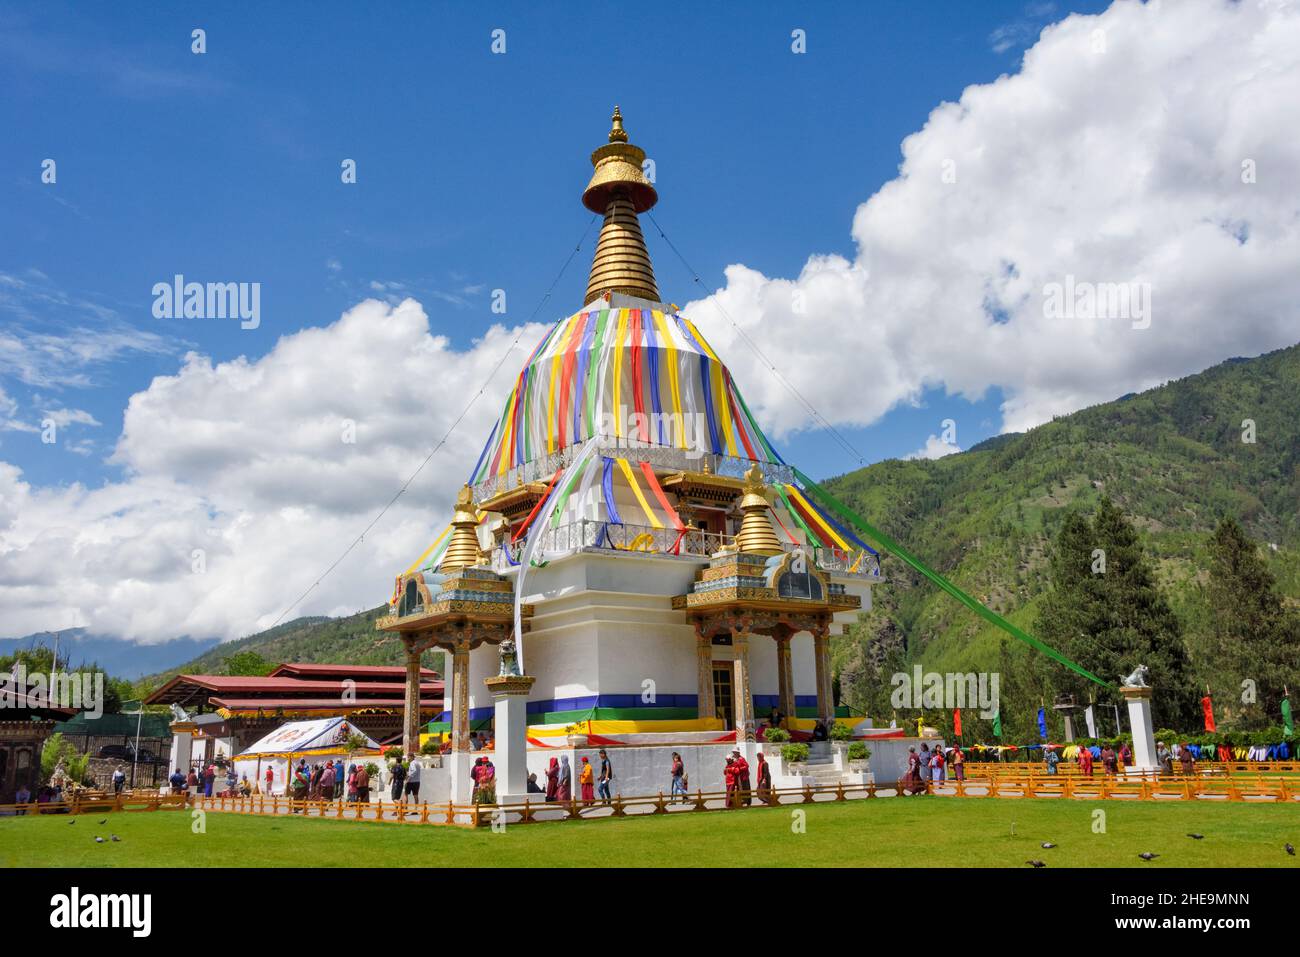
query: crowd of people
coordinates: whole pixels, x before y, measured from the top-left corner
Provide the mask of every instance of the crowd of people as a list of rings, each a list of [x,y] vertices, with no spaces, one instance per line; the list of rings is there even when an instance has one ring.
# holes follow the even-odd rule
[[[913,794],[924,792],[927,781],[946,781],[950,769],[954,780],[961,781],[965,780],[965,758],[960,748],[942,746],[938,744],[932,749],[927,742],[921,742],[919,753],[915,747],[909,747],[908,752],[906,774]]]

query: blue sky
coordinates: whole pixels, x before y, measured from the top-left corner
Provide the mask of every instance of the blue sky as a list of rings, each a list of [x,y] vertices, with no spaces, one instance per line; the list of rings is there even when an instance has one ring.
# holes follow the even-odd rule
[[[710,290],[723,284],[722,267],[737,261],[768,274],[791,275],[812,252],[853,255],[850,225],[855,206],[898,171],[900,141],[940,102],[1016,68],[1019,55],[1060,7],[956,3],[931,4],[751,5],[744,16],[708,5],[394,5],[382,11],[352,4],[179,6],[149,13],[91,6],[10,7],[0,39],[1,123],[8,132],[1,160],[8,227],[0,233],[0,267],[45,295],[0,304],[0,323],[57,335],[69,325],[159,338],[81,367],[82,385],[0,378],[19,406],[76,407],[103,424],[85,432],[92,454],[50,453],[35,433],[7,433],[0,451],[35,483],[99,482],[116,471],[107,461],[127,400],[193,348],[217,360],[264,355],[282,334],[332,322],[380,282],[398,282],[425,305],[433,328],[463,347],[490,325],[489,290],[506,288],[511,319],[530,314],[589,220],[578,199],[613,103],[620,103],[634,139],[655,159],[661,201],[655,214]],[[901,406],[874,426],[843,431],[869,461],[910,453],[949,415],[964,423],[962,446],[999,431],[999,390],[972,404],[931,389],[918,407]],[[150,287],[178,271],[194,279],[261,281],[263,321],[256,331],[211,321],[182,324],[152,318]],[[837,444],[816,431],[792,435],[783,445],[813,475],[837,474],[857,465]],[[661,290],[680,303],[702,293],[646,223]],[[581,303],[590,238],[540,317],[552,319]],[[349,157],[359,164],[356,185],[340,184],[340,162]],[[790,53],[794,28],[807,30],[808,55]],[[57,160],[57,184],[39,182],[44,158]],[[207,53],[191,53],[191,30],[206,29]],[[495,28],[506,29],[506,55],[488,49]]]
[[[340,614],[380,604],[393,579],[436,535],[542,325],[524,326],[582,233],[588,237],[537,318],[549,322],[580,308],[596,231],[580,198],[615,103],[656,168],[657,219],[701,278],[700,286],[645,220],[662,296],[684,307],[728,363],[750,406],[784,455],[817,479],[856,469],[859,461],[813,423],[745,343],[752,339],[869,462],[923,452],[932,458],[1242,356],[1295,344],[1300,323],[1300,2],[1017,3],[197,5],[8,5],[0,14],[0,611],[7,636],[58,628],[146,643],[240,637],[270,626],[282,614]],[[191,281],[260,283],[260,323],[154,318],[153,286],[180,273]],[[504,364],[453,437],[377,528],[304,601],[297,598],[371,521],[505,355]],[[1128,290],[1147,307],[1141,317],[1048,309],[1052,288]],[[494,289],[506,291],[506,315],[490,311]],[[343,160],[357,162],[357,183],[341,182]],[[194,29],[206,30],[206,53],[191,52]],[[41,441],[45,419],[59,424],[56,443]],[[44,160],[56,162],[57,182],[41,182]],[[946,419],[957,422],[955,443],[940,442]],[[505,30],[505,54],[491,52],[495,29]],[[806,53],[792,51],[792,31],[805,31]]]

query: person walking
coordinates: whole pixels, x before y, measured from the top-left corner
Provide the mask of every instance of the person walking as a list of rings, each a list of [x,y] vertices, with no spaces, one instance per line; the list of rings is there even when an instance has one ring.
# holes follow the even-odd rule
[[[406,775],[406,766],[400,757],[392,763],[391,778],[390,799],[394,802],[400,802],[404,793],[404,786]]]
[[[1194,772],[1194,765],[1195,761],[1189,745],[1185,743],[1181,748],[1179,758],[1182,772],[1184,776],[1193,776]]]
[[[558,788],[559,782],[559,763],[557,758],[553,756],[550,758],[546,773],[545,801],[549,802],[553,802],[557,801]]]
[[[773,803],[772,784],[770,765],[766,762],[764,753],[760,750],[757,754],[756,780],[755,782],[758,799],[762,802],[768,804]]]
[[[931,780],[937,782],[942,782],[946,780],[945,769],[945,760],[941,746],[937,745],[931,752]]]
[[[737,804],[743,804],[747,806],[752,802],[750,793],[751,783],[749,764],[744,758],[739,750],[733,750],[732,754],[734,762],[737,792]]]
[[[587,757],[583,755],[579,781],[581,792],[581,796],[584,806],[592,804],[594,800],[594,773],[591,765]]]
[[[319,790],[320,800],[327,802],[333,801],[336,776],[333,761],[326,764],[322,773],[319,784]]]
[[[363,764],[358,766],[355,777],[356,791],[356,801],[364,804],[369,803],[370,797],[370,779],[367,767]]]
[[[686,772],[683,760],[678,752],[672,752],[671,785],[671,793],[674,803],[680,797],[683,802],[687,800]]]
[[[1078,763],[1082,774],[1091,779],[1093,772],[1093,757],[1090,749],[1086,746],[1081,746],[1078,755]]]
[[[119,764],[112,774],[112,785],[115,794],[120,794],[124,787],[126,778],[123,766]]]
[[[613,777],[612,765],[606,752],[603,748],[598,752],[600,759],[600,768],[598,778],[598,792],[603,804],[611,804],[611,796],[610,787]]]
[[[272,766],[268,765],[265,774],[265,794],[269,795],[273,793],[274,772]]]
[[[930,762],[931,756],[929,748],[926,743],[922,743],[918,757],[919,761],[920,780],[924,783],[929,781],[931,777],[931,767]]]
[[[1057,768],[1059,761],[1059,756],[1053,747],[1044,747],[1044,760],[1047,774],[1052,775],[1057,774]]]
[[[209,798],[213,796],[213,788],[216,775],[216,769],[214,764],[209,764],[204,773],[204,795]]]
[[[567,803],[572,800],[572,769],[567,755],[563,755],[560,759],[558,774],[556,798],[558,802]]]
[[[731,810],[735,805],[735,795],[737,783],[734,757],[727,757],[724,769],[724,776],[726,796],[726,808]]]
[[[923,793],[921,782],[921,759],[914,746],[909,746],[908,750],[906,775],[913,795]]]
[[[965,777],[965,759],[962,749],[959,747],[953,749],[952,756],[952,763],[955,779],[960,782],[964,781]]]
[[[421,765],[414,755],[412,755],[407,769],[405,781],[405,796],[418,803],[421,778]]]

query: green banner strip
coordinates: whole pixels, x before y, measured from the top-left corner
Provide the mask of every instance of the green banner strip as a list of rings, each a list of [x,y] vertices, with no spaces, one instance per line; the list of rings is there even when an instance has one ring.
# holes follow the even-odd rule
[[[1113,689],[1113,685],[1101,679],[1055,650],[1022,630],[963,591],[844,505],[828,492],[796,468],[791,467],[806,490],[818,496],[826,505],[884,549],[902,560],[944,591],[992,624],[1100,686]]]

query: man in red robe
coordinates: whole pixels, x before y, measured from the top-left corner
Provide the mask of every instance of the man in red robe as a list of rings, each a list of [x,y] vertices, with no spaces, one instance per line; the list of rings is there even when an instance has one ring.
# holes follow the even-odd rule
[[[751,801],[750,790],[751,785],[749,765],[738,750],[733,750],[733,757],[736,785],[738,790],[737,797],[737,804],[749,805]]]

